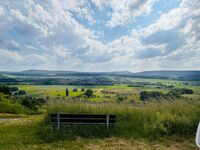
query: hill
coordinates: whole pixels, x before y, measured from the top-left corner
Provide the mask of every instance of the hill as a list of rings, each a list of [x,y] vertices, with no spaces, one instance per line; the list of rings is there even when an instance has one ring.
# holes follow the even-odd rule
[[[60,71],[42,70],[24,70],[26,71],[12,72],[0,71],[0,78],[4,75],[24,76],[42,76],[49,77],[76,76],[99,76],[115,76],[126,77],[145,78],[158,78],[171,79],[190,80],[200,80],[200,71],[189,70],[183,71],[172,70],[152,71],[146,71],[133,73],[128,71],[122,71],[104,72],[87,72],[69,71]]]

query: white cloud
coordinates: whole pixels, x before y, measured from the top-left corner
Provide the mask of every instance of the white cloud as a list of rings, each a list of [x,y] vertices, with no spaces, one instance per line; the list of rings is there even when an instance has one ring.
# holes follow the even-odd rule
[[[12,69],[21,68],[21,70],[28,68],[55,69],[69,70],[96,71],[127,70],[134,71],[162,69],[170,69],[199,68],[200,52],[200,13],[198,0],[191,1],[187,0],[183,0],[179,7],[173,9],[166,13],[161,15],[155,22],[145,27],[136,30],[131,28],[132,32],[128,35],[125,35],[108,43],[103,43],[98,31],[93,28],[87,28],[84,23],[80,22],[76,17],[84,19],[92,24],[97,23],[93,16],[95,12],[89,0],[65,0],[51,1],[47,0],[41,1],[35,1],[29,0],[19,1],[3,0],[0,4],[0,67]],[[121,25],[126,25],[126,23],[141,15],[148,15],[152,10],[153,6],[156,1],[150,0],[133,1],[129,0],[121,1],[113,0],[107,1],[91,0],[93,4],[100,9],[110,6],[112,8],[111,17],[105,24],[112,28]],[[105,32],[112,29],[106,27]]]
[[[17,51],[12,52],[5,50],[0,49],[0,55],[1,59],[0,60],[4,60],[2,59],[6,58],[10,60],[16,61],[20,61],[24,58],[16,52]]]
[[[152,10],[153,5],[154,5],[157,0],[112,0],[108,2],[113,10],[113,11],[111,14],[111,19],[107,22],[107,26],[112,28],[120,25],[124,25],[128,22],[133,20],[137,17],[143,15],[148,15]]]
[[[0,7],[0,16],[3,16],[4,14],[4,9],[1,5]]]

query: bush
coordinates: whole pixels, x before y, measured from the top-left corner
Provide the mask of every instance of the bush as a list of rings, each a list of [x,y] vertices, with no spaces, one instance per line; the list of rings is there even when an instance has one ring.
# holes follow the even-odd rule
[[[12,92],[18,91],[20,89],[17,87],[9,87],[9,90]]]
[[[92,97],[93,94],[93,90],[91,89],[87,89],[85,93],[83,95],[87,97],[88,98]]]
[[[25,95],[27,93],[23,90],[19,90],[18,94],[21,95]]]
[[[178,99],[182,98],[181,94],[175,91],[171,91],[165,94],[163,92],[153,91],[142,91],[140,94],[140,99],[143,101],[154,99],[159,100],[163,100],[163,99],[167,100],[172,99]]]
[[[6,94],[10,95],[11,93],[10,88],[7,86],[0,86],[0,93]]]
[[[1,86],[0,87],[0,93],[7,94],[7,95],[11,95],[13,93],[21,95],[25,95],[27,93],[23,90],[19,90],[19,88],[17,87]]]
[[[33,110],[36,111],[38,110],[38,106],[39,108],[44,102],[45,104],[45,100],[42,98],[35,98],[29,97],[25,97],[21,99],[21,102],[23,106],[28,107],[28,108]]]
[[[0,113],[5,113],[20,114],[29,114],[33,112],[25,108],[18,102],[13,100],[9,97],[8,96],[0,95]]]
[[[166,94],[166,98],[174,99],[178,98],[178,99],[182,98],[181,94],[175,91],[170,91]]]
[[[125,98],[121,96],[118,96],[117,98],[117,102],[121,102],[124,101]]]
[[[181,94],[193,94],[193,90],[192,89],[182,88],[176,88],[172,90],[174,91]]]

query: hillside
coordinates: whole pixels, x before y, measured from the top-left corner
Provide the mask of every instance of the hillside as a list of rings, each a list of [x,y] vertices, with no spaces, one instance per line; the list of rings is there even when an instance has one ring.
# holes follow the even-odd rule
[[[25,76],[44,76],[49,77],[68,76],[114,76],[127,77],[146,78],[164,78],[188,80],[200,80],[200,71],[192,71],[194,70],[182,71],[171,70],[169,71],[165,70],[159,71],[146,71],[133,73],[128,71],[122,71],[104,72],[87,72],[69,71],[59,71],[41,70],[24,70],[26,71],[12,72],[0,71],[0,77],[3,75]]]

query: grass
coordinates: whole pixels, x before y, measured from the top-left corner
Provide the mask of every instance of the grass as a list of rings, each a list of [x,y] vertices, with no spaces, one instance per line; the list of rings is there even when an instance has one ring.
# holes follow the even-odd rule
[[[80,92],[81,88],[92,88],[96,97],[89,98],[88,100],[93,101],[91,102],[111,101],[116,101],[117,97],[116,98],[117,94],[123,95],[127,97],[127,101],[133,100],[135,101],[139,101],[139,93],[144,90],[149,91],[158,91],[166,93],[170,90],[168,89],[158,89],[154,87],[128,87],[127,85],[123,85],[103,86],[75,86],[55,85],[15,85],[21,87],[19,88],[26,91],[28,96],[39,97],[43,96],[44,97],[50,96],[51,97],[61,97],[65,97],[65,90],[67,86],[69,90],[69,97],[73,97],[78,96],[84,92]],[[139,82],[160,82],[166,85],[172,84],[173,85],[178,88],[188,88],[193,90],[195,94],[189,95],[185,95],[185,97],[194,98],[194,99],[198,99],[200,94],[200,86],[196,86],[184,85],[183,86],[182,81],[169,80],[155,79],[133,79],[134,81]],[[100,91],[105,90],[106,90],[114,92],[114,94],[105,94]],[[73,88],[77,88],[79,92],[72,92]],[[106,97],[110,96],[110,98]]]
[[[0,93],[0,113],[4,113],[17,114],[29,114],[33,113],[32,111],[24,107],[18,102],[11,99],[10,98],[9,96],[4,95]]]
[[[84,93],[80,91],[81,87],[77,87],[79,88],[79,91],[75,92],[72,91],[75,86],[71,86],[57,85],[19,85],[20,89],[25,90],[27,93],[27,95],[35,97],[39,97],[44,96],[44,97],[49,96],[55,97],[59,95],[61,96],[65,96],[65,90],[67,86],[69,89],[69,95],[72,97],[77,96],[81,94],[82,94]]]
[[[105,130],[105,126],[67,126],[63,127],[64,132],[57,137],[54,133],[52,129],[52,125],[48,126],[48,120],[46,126],[44,126],[45,133],[48,133],[48,138],[50,133],[52,138],[51,140],[72,138],[79,137],[93,138],[100,137],[113,137],[136,138],[156,138],[162,136],[166,136],[176,135],[185,137],[194,135],[196,131],[196,128],[200,119],[200,103],[193,104],[189,104],[188,102],[177,101],[175,102],[171,102],[155,103],[149,104],[139,107],[130,106],[130,104],[102,103],[98,104],[90,103],[73,103],[59,104],[47,107],[47,114],[60,112],[69,113],[81,113],[104,114],[115,114],[117,117],[117,125],[111,126],[109,130]]]
[[[27,115],[23,114],[14,114],[4,113],[0,113],[0,118],[18,118],[27,117]]]
[[[73,139],[68,139],[70,138],[59,140],[59,139],[51,141],[47,141],[42,134],[45,132],[41,132],[44,118],[44,115],[34,115],[32,116],[28,116],[16,121],[12,121],[0,124],[0,133],[1,137],[0,142],[0,149],[5,150],[19,149],[22,150],[36,150],[40,149],[45,150],[52,149],[59,150],[63,149],[76,150],[91,150],[106,149],[104,150],[111,149],[125,149],[129,150],[136,149],[167,149],[186,150],[190,149],[191,150],[196,148],[194,141],[194,137],[187,138],[174,136],[168,137],[162,137],[155,139],[157,140],[152,140],[137,138],[112,137],[96,138],[87,138],[77,137]]]
[[[17,103],[13,103],[12,110],[16,109],[15,114],[10,114],[0,113],[0,118],[21,118],[14,121],[9,121],[0,123],[0,149],[6,150],[15,149],[64,149],[147,149],[196,149],[194,141],[196,129],[200,118],[200,102],[199,100],[200,90],[199,86],[182,85],[182,81],[167,80],[163,80],[162,83],[169,84],[173,84],[177,87],[182,87],[191,88],[195,91],[193,95],[183,95],[190,98],[179,100],[142,103],[139,99],[139,92],[142,90],[159,90],[154,88],[144,87],[127,87],[127,85],[101,86],[88,87],[95,91],[94,94],[98,96],[89,99],[89,101],[81,101],[74,97],[83,93],[79,92],[72,92],[73,86],[68,86],[70,92],[70,96],[66,98],[65,95],[65,90],[66,86],[60,85],[47,86],[41,85],[18,85],[22,90],[26,90],[27,95],[39,97],[44,96],[42,97],[50,96],[48,104],[40,109],[41,115],[24,115],[27,113],[18,111]],[[57,131],[53,130],[53,126],[49,122],[48,115],[55,112],[72,113],[115,114],[117,117],[117,124],[110,127],[108,131],[104,125],[87,126],[73,125],[68,125],[62,126],[62,131]],[[116,103],[117,93],[119,93],[124,96],[127,96],[127,100],[121,103]],[[142,79],[133,79],[137,82],[144,81],[160,82],[162,80]],[[105,94],[100,91],[102,90],[108,90],[116,93],[114,94]],[[135,103],[129,103],[131,99],[135,100]],[[106,98],[103,96],[111,96],[111,98]],[[81,86],[77,87],[80,92]],[[163,89],[158,89],[164,92]],[[6,106],[5,108],[10,108]]]
[[[0,142],[0,149],[6,150],[15,149],[57,149],[164,149],[168,148],[175,149],[195,149],[194,137],[197,125],[200,118],[200,111],[199,109],[200,105],[198,102],[182,101],[156,103],[154,102],[137,106],[137,107],[130,104],[104,103],[94,103],[72,102],[68,101],[64,103],[47,106],[42,107],[46,115],[38,115],[20,116],[19,120],[0,123],[0,133],[1,137]],[[61,131],[53,130],[53,126],[49,122],[47,116],[54,112],[79,113],[108,113],[117,115],[117,124],[114,126],[110,126],[108,131],[104,125],[88,126],[63,126]],[[13,115],[5,114],[0,114],[0,116],[5,116],[14,117]]]

